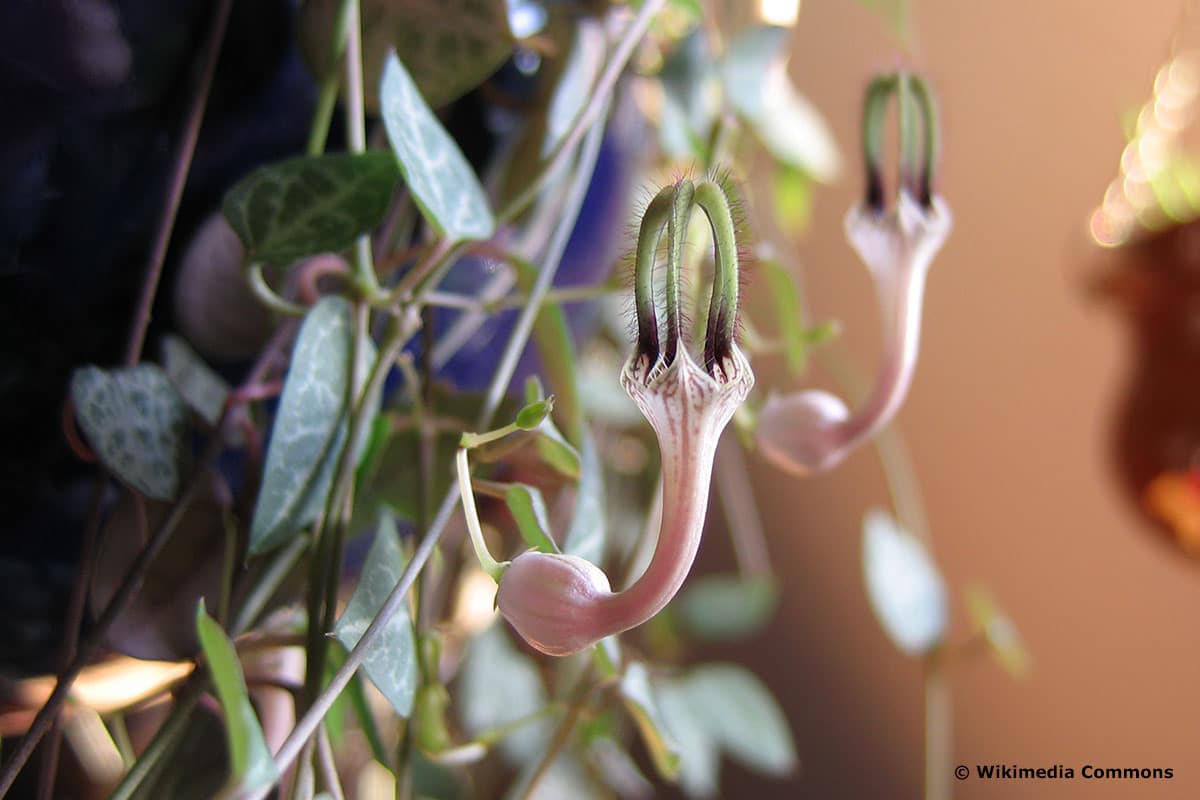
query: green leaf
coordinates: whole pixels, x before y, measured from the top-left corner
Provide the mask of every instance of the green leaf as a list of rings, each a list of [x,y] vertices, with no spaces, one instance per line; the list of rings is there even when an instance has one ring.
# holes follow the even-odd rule
[[[323,509],[348,432],[347,413],[351,380],[350,364],[353,347],[352,309],[347,299],[337,296],[325,296],[310,310],[300,330],[274,424],[267,455],[263,481],[251,525],[249,553],[259,554],[282,544],[299,529],[313,521]],[[359,359],[364,369],[374,360],[374,346],[369,341]],[[373,417],[379,400],[376,395],[365,411]],[[358,451],[367,443],[356,443]]]
[[[283,265],[308,255],[345,250],[360,235],[369,231],[380,223],[386,211],[399,175],[394,159],[383,150],[356,154],[339,153],[296,158],[259,168],[237,184],[224,196],[223,213],[246,247],[248,260]]]
[[[760,631],[770,620],[778,605],[779,593],[774,581],[766,577],[746,578],[730,575],[708,575],[690,580],[673,604],[688,632],[700,640],[715,641],[739,639]]]
[[[561,475],[573,481],[578,481],[581,476],[582,466],[580,453],[565,438],[555,425],[552,419],[546,418],[537,429],[538,435],[536,446],[540,459]]]
[[[505,500],[509,510],[517,524],[522,537],[528,545],[546,553],[555,553],[560,552],[551,535],[546,506],[541,492],[535,487],[520,483],[509,484],[505,491]]]
[[[521,409],[516,416],[515,425],[522,430],[528,431],[537,428],[549,415],[553,409],[554,405],[552,398],[533,401]]]
[[[762,78],[771,68],[782,64],[786,57],[786,44],[790,29],[782,26],[763,24],[748,27],[735,36],[729,43],[720,63],[720,73],[727,99],[731,106],[740,114],[751,120],[760,120],[767,110],[767,100]]]
[[[966,603],[968,615],[985,637],[993,655],[1005,671],[1015,678],[1026,678],[1030,672],[1032,659],[1014,623],[985,588],[971,585],[966,592]]]
[[[680,749],[670,729],[665,725],[649,679],[649,674],[644,664],[635,662],[629,664],[620,684],[621,697],[636,725],[643,741],[659,774],[668,779],[674,779],[678,776],[680,767]]]
[[[401,551],[395,523],[390,513],[384,512],[380,518],[375,540],[368,554],[358,583],[345,611],[336,623],[335,635],[348,651],[354,648],[399,580],[407,562]],[[363,664],[363,670],[400,716],[407,718],[412,712],[415,693],[419,679],[415,639],[411,618],[403,607],[388,622],[381,637],[371,650]]]
[[[225,380],[210,368],[196,352],[180,337],[168,334],[162,342],[162,357],[164,370],[186,404],[212,427],[220,420],[230,389]]]
[[[579,556],[597,565],[603,560],[605,545],[604,479],[603,468],[595,442],[590,435],[585,435],[581,452],[580,475],[573,518],[564,540],[563,553]]]
[[[460,675],[456,696],[458,709],[465,729],[474,737],[540,711],[548,701],[540,672],[532,660],[513,647],[506,632],[506,623],[494,624],[471,639]],[[499,749],[510,764],[521,765],[535,760],[542,754],[554,728],[554,721],[548,718],[531,722],[516,729],[499,743]]]
[[[365,87],[378,87],[388,51],[394,48],[411,73],[422,94],[434,109],[448,104],[484,81],[508,59],[514,47],[505,0],[361,0],[362,57]],[[329,60],[330,36],[341,0],[304,0],[299,22],[302,53],[316,75],[323,72]],[[373,113],[379,110],[379,101],[372,90],[364,98],[367,109]]]
[[[789,370],[794,374],[799,375],[806,369],[808,344],[806,340],[799,299],[799,288],[791,271],[777,261],[770,259],[765,259],[760,262],[767,280],[768,288],[775,311],[779,334],[783,342],[785,356]]]
[[[694,668],[686,678],[687,693],[704,717],[704,727],[725,753],[751,769],[777,776],[785,775],[795,768],[797,761],[794,742],[786,719],[773,696],[757,677],[743,667],[733,664],[708,664]]]
[[[427,106],[408,72],[394,53],[389,53],[384,68],[381,90],[382,112],[387,134],[413,197],[428,222],[450,241],[484,240],[491,236],[495,228],[495,221],[477,177],[457,146]]]
[[[235,648],[218,623],[207,614],[202,600],[197,607],[196,626],[201,645],[224,715],[231,767],[231,785],[243,790],[251,790],[272,784],[278,777],[274,762],[257,718],[248,698],[244,678]]]
[[[83,367],[72,372],[70,394],[77,421],[100,461],[118,478],[147,497],[164,501],[173,499],[178,492],[187,414],[184,402],[164,371],[154,364],[144,364],[133,367],[107,371],[93,366]]]
[[[721,75],[727,100],[748,123],[766,149],[780,162],[802,169],[819,182],[833,181],[840,169],[840,156],[831,131],[819,112],[796,89],[787,74],[785,45],[789,29],[769,24],[747,28],[731,42],[721,63]]]

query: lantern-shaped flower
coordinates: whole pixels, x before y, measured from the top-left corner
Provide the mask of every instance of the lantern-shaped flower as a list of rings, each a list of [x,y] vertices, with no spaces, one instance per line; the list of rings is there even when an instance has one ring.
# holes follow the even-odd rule
[[[919,349],[921,316],[925,282],[930,264],[950,231],[951,217],[943,201],[932,193],[932,177],[937,152],[936,123],[931,96],[921,80],[902,73],[876,79],[867,91],[863,125],[867,183],[865,200],[848,212],[845,225],[848,240],[867,266],[877,289],[884,338],[881,363],[871,394],[853,415],[841,400],[828,392],[811,390],[769,399],[760,413],[757,440],[761,452],[774,464],[796,474],[824,471],[838,464],[860,443],[888,424],[902,405],[912,379]],[[885,206],[881,166],[882,128],[888,97],[895,91],[899,100],[901,159],[896,203],[890,209]],[[923,148],[918,140],[918,128],[923,128]]]
[[[738,302],[738,263],[733,220],[725,191],[715,182],[682,180],[656,195],[644,215],[637,247],[635,286],[638,338],[636,348],[623,369],[621,383],[652,426],[658,438],[663,474],[663,508],[658,543],[646,571],[627,589],[613,593],[606,575],[593,564],[575,556],[529,552],[516,557],[503,573],[497,596],[498,609],[532,646],[550,655],[566,655],[643,623],[664,608],[680,588],[696,555],[706,514],[713,459],[722,430],[753,387],[753,371],[734,341]],[[698,205],[710,219],[717,252],[713,289],[702,352],[694,356],[683,339],[680,305],[680,276],[685,230],[694,205]],[[664,229],[669,237],[664,325],[660,331],[652,284],[656,248]]]

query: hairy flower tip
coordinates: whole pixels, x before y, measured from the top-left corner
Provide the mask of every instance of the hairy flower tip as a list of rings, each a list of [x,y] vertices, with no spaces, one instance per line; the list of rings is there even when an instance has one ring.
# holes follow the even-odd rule
[[[711,181],[692,182],[684,179],[658,193],[643,216],[636,257],[635,300],[638,318],[638,340],[621,374],[621,383],[654,430],[660,447],[662,470],[662,516],[654,554],[642,575],[621,592],[610,592],[609,581],[597,567],[578,557],[529,552],[513,560],[501,577],[496,601],[501,612],[532,647],[551,655],[567,655],[643,623],[663,609],[677,593],[694,562],[706,515],[713,462],[721,433],[754,385],[753,369],[734,341],[738,296],[738,264],[732,214],[726,190]],[[712,224],[716,255],[713,291],[700,363],[682,340],[683,317],[679,287],[684,235],[693,205],[700,207]],[[665,234],[668,241],[665,290],[665,323],[660,330],[652,284],[658,241]]]
[[[496,600],[499,611],[531,646],[543,653],[554,656],[570,655],[584,649],[608,634],[597,629],[602,618],[597,616],[598,600],[611,594],[609,580],[599,568],[585,559],[576,556],[535,552],[531,551],[518,556],[509,564],[500,583]]]

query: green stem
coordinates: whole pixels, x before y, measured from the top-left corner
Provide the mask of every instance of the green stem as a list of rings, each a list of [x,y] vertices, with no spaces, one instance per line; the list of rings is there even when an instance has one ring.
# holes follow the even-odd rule
[[[136,795],[141,786],[157,766],[169,760],[172,754],[183,738],[191,714],[201,697],[204,684],[202,680],[192,679],[186,686],[178,697],[170,714],[141,755],[126,774],[111,796],[110,800],[128,800]]]
[[[221,580],[217,608],[217,620],[222,627],[228,627],[230,606],[239,545],[237,523],[231,511],[226,508],[222,510],[222,522],[225,533]]]
[[[268,309],[284,316],[293,317],[303,317],[308,310],[305,306],[294,303],[284,298],[275,292],[267,282],[263,273],[263,265],[259,262],[251,262],[247,268],[247,279],[249,287],[257,299]]]
[[[523,429],[514,422],[497,429],[481,433],[464,432],[460,438],[459,446],[465,450],[474,449],[504,438]]]
[[[310,129],[306,150],[308,155],[319,155],[324,151],[339,87],[340,67],[346,46],[347,34],[352,9],[357,6],[356,0],[341,0],[335,20],[332,38],[332,50],[322,74],[317,103]]]
[[[471,485],[470,470],[466,448],[461,448],[457,451],[456,465],[459,490],[468,531],[477,558],[483,570],[498,583],[508,562],[497,562],[490,553],[484,539]]]
[[[951,692],[946,667],[940,650],[934,650],[926,656],[924,663],[925,723],[925,800],[951,800],[952,794],[951,771],[953,767],[953,718]]]
[[[136,763],[137,756],[132,744],[125,719],[125,714],[121,710],[112,714],[108,721],[108,729],[127,772]]]
[[[318,733],[317,742],[317,760],[323,788],[332,795],[334,800],[345,800],[345,794],[342,788],[337,772],[333,750],[326,725],[322,725]]]
[[[262,613],[271,598],[298,562],[309,545],[308,538],[297,536],[286,547],[277,551],[259,578],[254,583],[252,588],[240,608],[230,632],[235,637],[250,629]]]
[[[345,38],[346,86],[346,123],[349,150],[353,153],[363,153],[366,149],[366,126],[361,42],[361,17],[359,0],[343,0],[349,9]],[[364,234],[356,240],[354,255],[354,266],[357,280],[366,297],[373,297],[381,293],[374,267],[370,235]]]

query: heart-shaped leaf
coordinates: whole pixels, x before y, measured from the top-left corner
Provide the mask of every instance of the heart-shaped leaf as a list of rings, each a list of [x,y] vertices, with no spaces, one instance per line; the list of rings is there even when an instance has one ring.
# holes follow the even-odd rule
[[[398,581],[406,565],[394,520],[390,513],[381,514],[375,539],[365,561],[358,583],[345,611],[334,627],[339,641],[349,650],[354,648]],[[380,639],[374,646],[362,665],[366,675],[388,700],[399,715],[406,718],[411,714],[418,680],[415,639],[411,619],[405,608],[389,620]]]
[[[300,157],[259,168],[237,184],[224,196],[223,213],[245,246],[248,260],[277,264],[286,264],[303,257],[320,253],[341,251],[350,246],[358,236],[371,230],[383,219],[399,175],[394,158],[384,150],[354,154],[342,153]]]
[[[299,333],[277,413],[267,455],[263,481],[251,526],[249,549],[254,555],[283,544],[292,534],[315,519],[326,503],[335,469],[348,434],[347,409],[349,402],[353,340],[352,310],[349,302],[343,297],[326,296],[309,311]],[[368,341],[359,361],[364,373],[375,356],[374,346]],[[375,416],[379,397],[373,397],[364,413]],[[358,451],[366,444],[366,438],[355,445]]]
[[[486,240],[494,233],[495,221],[477,177],[456,144],[432,113],[407,70],[394,53],[389,53],[384,68],[381,89],[382,114],[389,139],[409,189],[427,221],[450,241]]]
[[[785,717],[767,688],[750,672],[734,664],[708,664],[697,667],[683,677],[653,683],[666,729],[679,745],[679,780],[684,791],[692,797],[714,797],[719,790],[720,756],[722,751],[753,770],[779,776],[794,770],[797,760],[793,739]]]
[[[796,767],[797,759],[794,743],[786,718],[768,689],[753,673],[736,664],[706,664],[694,668],[686,678],[688,693],[706,717],[705,726],[724,752],[751,769],[776,776],[785,775]]]
[[[73,373],[70,384],[70,393],[77,421],[103,464],[117,477],[147,497],[164,501],[173,499],[178,492],[187,412],[182,399],[163,370],[153,364],[143,364],[135,367],[106,371],[94,366],[80,368]]]

